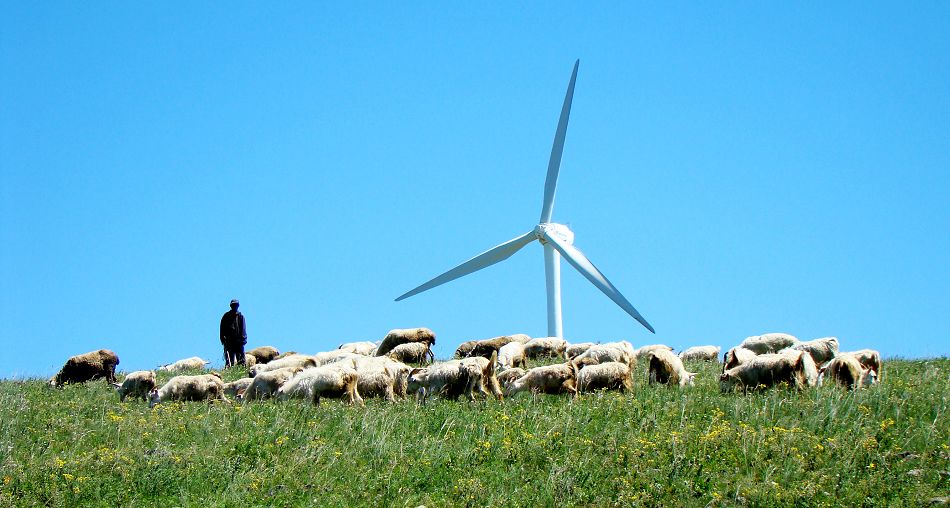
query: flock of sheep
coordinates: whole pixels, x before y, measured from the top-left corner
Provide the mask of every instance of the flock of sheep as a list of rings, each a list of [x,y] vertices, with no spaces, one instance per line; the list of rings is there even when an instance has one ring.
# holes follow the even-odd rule
[[[292,352],[281,354],[275,347],[265,346],[248,351],[245,358],[249,376],[226,384],[217,372],[198,375],[177,375],[158,388],[154,371],[137,371],[127,374],[122,382],[117,384],[114,371],[120,360],[114,352],[104,349],[71,357],[49,383],[55,386],[104,378],[115,386],[122,402],[128,397],[139,397],[153,405],[172,400],[228,400],[229,395],[242,401],[268,399],[305,399],[319,405],[322,398],[341,398],[352,404],[363,405],[363,397],[381,397],[392,402],[413,395],[422,403],[430,396],[454,399],[463,396],[474,401],[477,395],[501,399],[523,392],[575,395],[600,390],[632,390],[634,368],[638,361],[647,362],[648,383],[692,387],[696,374],[686,371],[682,360],[718,361],[720,348],[715,346],[690,347],[677,355],[666,345],[649,345],[635,349],[628,341],[572,344],[554,337],[533,338],[520,334],[466,342],[457,347],[454,360],[434,362],[435,335],[429,328],[393,329],[379,342],[354,342],[340,345],[336,350],[309,355]],[[848,353],[839,351],[838,339],[831,337],[802,342],[789,334],[775,333],[749,337],[723,355],[723,366],[719,381],[722,392],[772,387],[781,384],[801,389],[818,386],[826,377],[849,390],[874,384],[881,369],[881,353],[867,349]],[[209,362],[195,356],[158,369],[173,372],[205,368]],[[560,362],[525,370],[528,359],[551,358]]]

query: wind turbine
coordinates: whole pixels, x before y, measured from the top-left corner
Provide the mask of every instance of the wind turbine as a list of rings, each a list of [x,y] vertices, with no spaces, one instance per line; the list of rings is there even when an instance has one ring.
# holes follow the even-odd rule
[[[566,225],[551,222],[558,175],[579,63],[578,59],[574,66],[562,108],[551,153],[545,184],[542,209],[539,224],[527,233],[496,246],[478,255],[396,298],[399,301],[504,260],[528,244],[536,240],[540,242],[544,248],[549,336],[563,338],[560,290],[560,261],[561,255],[578,271],[619,306],[651,332],[655,333],[653,328],[632,305],[595,266],[586,258],[582,252],[573,246],[574,234]]]

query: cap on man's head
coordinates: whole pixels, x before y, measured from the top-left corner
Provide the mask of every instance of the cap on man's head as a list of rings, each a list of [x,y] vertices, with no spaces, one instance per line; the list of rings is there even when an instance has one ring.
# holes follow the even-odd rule
[[[239,301],[236,299],[232,299],[230,302],[230,306],[237,306],[239,305]]]

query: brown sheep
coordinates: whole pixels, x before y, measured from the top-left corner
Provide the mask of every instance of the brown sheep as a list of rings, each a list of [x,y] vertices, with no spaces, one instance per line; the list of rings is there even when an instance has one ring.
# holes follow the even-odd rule
[[[277,358],[280,354],[277,348],[270,346],[261,346],[246,352],[247,355],[253,356],[258,364],[265,364]]]
[[[513,341],[512,336],[500,336],[492,338],[477,341],[473,349],[469,352],[468,356],[479,356],[489,358],[493,352],[497,352],[502,347]]]
[[[643,346],[635,350],[635,355],[638,360],[644,360],[648,359],[650,353],[655,351],[664,350],[670,352],[672,351],[672,348],[666,345],[660,344],[649,345]]]
[[[135,371],[126,375],[122,383],[113,383],[120,397],[120,402],[124,402],[127,396],[140,397],[145,401],[148,401],[150,392],[156,388],[156,377],[153,371],[147,371]]]
[[[506,395],[510,397],[520,392],[529,390],[533,393],[539,393],[554,394],[569,393],[573,396],[577,394],[576,385],[576,372],[571,362],[533,368],[527,371],[525,375],[511,383],[506,390]]]
[[[400,344],[416,342],[423,342],[428,343],[430,347],[436,344],[436,337],[434,332],[427,328],[414,328],[410,329],[398,329],[390,330],[384,338],[376,350],[375,356],[383,356]]]
[[[629,364],[620,362],[605,362],[595,365],[591,365],[584,368],[577,372],[577,387],[578,393],[586,393],[599,390],[619,390],[622,392],[633,391],[633,386],[632,371]]]
[[[681,359],[669,350],[659,348],[648,353],[649,363],[649,382],[651,385],[657,383],[671,385],[677,385],[681,387],[689,386],[693,386],[695,374],[686,371]]]
[[[150,407],[170,400],[193,401],[212,399],[217,399],[229,402],[224,394],[224,384],[219,373],[213,372],[209,374],[191,376],[181,375],[173,377],[160,388],[151,392]]]
[[[455,354],[455,358],[464,358],[469,356],[471,352],[475,347],[478,342],[477,340],[473,340],[464,342],[457,347]]]
[[[70,357],[59,372],[50,379],[49,385],[59,387],[68,383],[83,383],[87,381],[103,378],[112,383],[116,382],[115,369],[119,362],[119,357],[112,351],[106,348]]]

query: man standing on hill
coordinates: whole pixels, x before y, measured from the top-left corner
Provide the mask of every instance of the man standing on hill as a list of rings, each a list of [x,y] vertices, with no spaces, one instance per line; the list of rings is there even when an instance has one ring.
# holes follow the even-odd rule
[[[247,338],[244,315],[238,311],[239,303],[238,299],[232,299],[230,303],[230,309],[222,316],[220,326],[220,339],[224,349],[225,366],[228,367],[239,364],[245,365],[244,346],[247,342]]]

